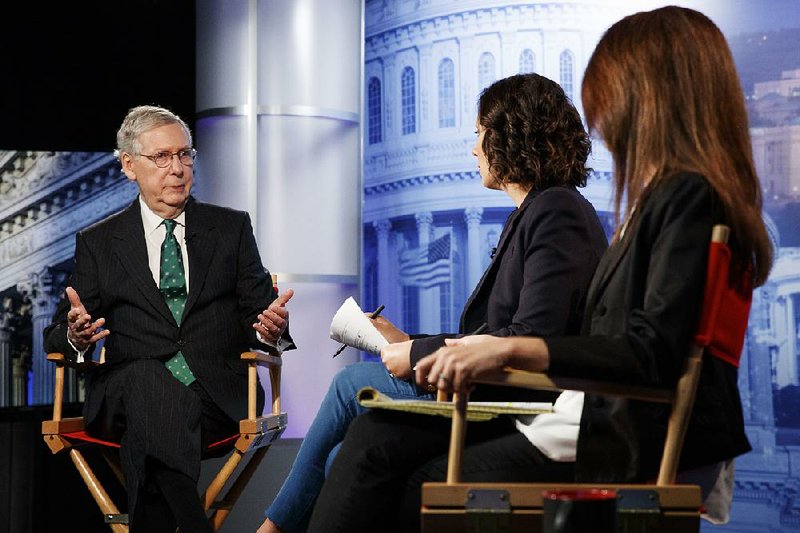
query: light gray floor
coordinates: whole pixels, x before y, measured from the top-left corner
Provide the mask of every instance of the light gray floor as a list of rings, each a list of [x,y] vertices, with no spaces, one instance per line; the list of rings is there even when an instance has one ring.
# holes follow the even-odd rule
[[[258,468],[221,529],[220,533],[254,532],[263,520],[265,510],[279,490],[291,467],[302,440],[289,438],[276,441],[267,452]],[[228,457],[217,459],[210,459],[203,461],[200,478],[199,486],[204,489]]]

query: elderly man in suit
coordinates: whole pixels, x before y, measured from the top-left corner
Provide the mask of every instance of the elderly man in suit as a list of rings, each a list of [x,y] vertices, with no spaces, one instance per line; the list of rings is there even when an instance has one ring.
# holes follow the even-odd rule
[[[75,271],[51,325],[45,329],[45,348],[80,360],[103,338],[106,363],[87,378],[87,394],[84,410],[88,432],[101,437],[121,439],[120,455],[126,478],[131,531],[192,531],[211,531],[196,489],[201,457],[206,445],[237,432],[237,420],[246,416],[246,365],[238,359],[241,352],[259,346],[276,354],[294,347],[287,330],[290,289],[276,298],[269,273],[263,268],[247,213],[199,202],[190,196],[195,152],[187,123],[167,109],[141,105],[130,110],[117,133],[117,153],[125,175],[139,186],[139,197],[127,208],[76,235]]]

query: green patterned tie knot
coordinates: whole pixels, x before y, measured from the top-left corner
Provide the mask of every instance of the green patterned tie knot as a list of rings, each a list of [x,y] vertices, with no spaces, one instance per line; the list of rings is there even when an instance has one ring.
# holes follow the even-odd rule
[[[185,272],[181,250],[174,232],[176,224],[175,220],[164,220],[163,223],[166,229],[166,235],[161,247],[161,253],[159,285],[161,293],[177,324],[181,323],[187,297]],[[178,380],[188,386],[195,378],[182,353],[178,351],[171,359],[166,362],[166,366]]]

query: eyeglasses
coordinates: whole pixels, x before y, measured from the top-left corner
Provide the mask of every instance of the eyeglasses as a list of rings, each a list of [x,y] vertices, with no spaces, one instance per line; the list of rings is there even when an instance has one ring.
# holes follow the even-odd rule
[[[142,154],[138,154],[149,159],[159,168],[166,168],[172,163],[173,157],[177,155],[179,160],[182,165],[189,166],[193,165],[194,160],[197,154],[196,150],[192,148],[188,148],[173,152],[163,151],[152,155]]]

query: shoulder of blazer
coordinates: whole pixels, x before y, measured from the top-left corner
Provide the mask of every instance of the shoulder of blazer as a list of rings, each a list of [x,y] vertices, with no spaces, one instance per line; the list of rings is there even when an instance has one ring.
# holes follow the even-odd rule
[[[249,214],[245,211],[238,210],[231,208],[197,201],[190,196],[190,200],[186,207],[187,226],[191,223],[195,223],[207,228],[215,227],[220,228],[240,228],[244,221],[249,219]]]
[[[668,204],[680,204],[681,198],[692,198],[699,194],[705,194],[716,195],[710,183],[703,175],[692,172],[676,172],[665,177],[652,184],[645,192],[642,199],[642,211],[657,209],[661,206]]]
[[[137,197],[129,206],[77,232],[82,236],[88,238],[98,237],[103,238],[108,234],[141,222],[139,202]]]
[[[559,211],[581,212],[585,213],[587,206],[591,207],[591,205],[580,193],[575,187],[567,186],[554,186],[537,192],[526,197],[526,201],[520,206],[520,211],[525,211],[520,214],[520,218],[525,220],[529,223],[539,217],[552,214]]]

